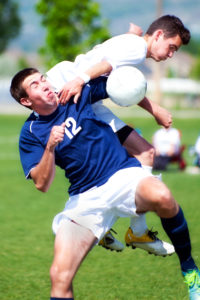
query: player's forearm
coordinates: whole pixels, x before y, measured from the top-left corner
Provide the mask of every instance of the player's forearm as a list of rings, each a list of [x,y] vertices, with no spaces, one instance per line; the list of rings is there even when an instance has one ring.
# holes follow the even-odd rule
[[[154,102],[150,100],[146,97],[142,100],[142,101],[138,103],[138,105],[147,111],[154,116],[155,113],[157,109],[157,104]]]
[[[165,128],[169,128],[171,126],[172,122],[172,116],[170,112],[157,104],[157,103],[154,102],[149,100],[149,99],[145,97],[139,104],[139,106],[140,106],[149,112],[149,113],[153,115],[158,125],[161,125],[165,127]]]
[[[89,68],[85,71],[84,72],[88,77],[89,79],[90,77],[90,80],[94,79],[104,74],[110,73],[112,71],[112,67],[110,63],[105,60],[102,61],[96,64]],[[82,74],[80,74],[81,79],[82,78]],[[79,75],[78,76],[79,78]]]
[[[91,80],[96,78],[104,74],[110,73],[112,69],[112,66],[105,60],[104,60],[100,62],[87,69],[87,70],[81,73],[80,72],[78,73],[77,71],[77,75],[73,80],[66,83],[63,87],[59,94],[59,100],[60,104],[65,105],[73,95],[74,97],[74,103],[77,103],[79,97],[80,97],[83,86]]]
[[[55,174],[55,158],[54,149],[52,149],[47,145],[47,146],[44,153],[42,158],[38,165],[31,171],[31,176],[37,189],[43,192],[49,191],[48,190],[54,178]]]

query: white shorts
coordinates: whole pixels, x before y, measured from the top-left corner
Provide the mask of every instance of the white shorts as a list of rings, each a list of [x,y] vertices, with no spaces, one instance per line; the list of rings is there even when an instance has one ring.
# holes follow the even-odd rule
[[[137,216],[135,202],[135,194],[138,183],[144,178],[152,175],[147,171],[139,167],[133,167],[120,170],[110,177],[106,183],[98,187],[94,187],[87,191],[70,197],[65,206],[63,211],[55,216],[52,226],[53,232],[56,233],[63,221],[67,220],[71,220],[91,230],[98,240],[101,240],[107,231],[111,228],[118,218],[123,217],[130,217]]]
[[[127,125],[115,115],[113,113],[109,108],[104,105],[102,100],[97,102],[93,104],[92,103],[92,108],[95,114],[102,120],[109,125],[110,125],[114,133],[115,133],[125,126]]]

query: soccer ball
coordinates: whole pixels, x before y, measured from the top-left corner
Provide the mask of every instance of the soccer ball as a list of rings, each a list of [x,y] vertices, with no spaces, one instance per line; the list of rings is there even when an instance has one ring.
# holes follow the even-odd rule
[[[110,99],[115,103],[118,105],[123,106],[130,106],[136,104],[138,104],[144,97],[146,93],[147,85],[146,79],[145,78],[142,72],[138,69],[132,66],[122,66],[112,71],[108,78],[107,82],[107,86],[106,89]]]

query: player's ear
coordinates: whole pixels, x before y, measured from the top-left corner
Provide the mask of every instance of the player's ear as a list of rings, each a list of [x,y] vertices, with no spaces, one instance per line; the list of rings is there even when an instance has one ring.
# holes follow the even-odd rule
[[[30,108],[32,104],[31,100],[28,98],[25,97],[20,99],[20,104],[22,104],[22,105]]]
[[[164,34],[163,31],[164,30],[159,29],[154,32],[154,37],[156,41]]]

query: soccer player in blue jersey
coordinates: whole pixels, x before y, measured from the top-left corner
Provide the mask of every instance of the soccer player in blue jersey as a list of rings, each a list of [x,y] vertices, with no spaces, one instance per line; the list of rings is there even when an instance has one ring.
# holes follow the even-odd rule
[[[171,15],[166,15],[159,18],[152,23],[147,30],[144,36],[138,36],[143,32],[136,26],[131,23],[129,33],[116,36],[95,47],[86,53],[77,56],[73,63],[66,61],[59,63],[47,72],[47,77],[50,81],[60,93],[59,101],[64,104],[73,94],[75,103],[81,91],[83,85],[90,80],[103,74],[109,75],[111,71],[124,65],[139,66],[145,59],[149,58],[159,62],[173,57],[174,53],[184,44],[188,43],[190,39],[190,32],[183,24],[181,20],[175,16]],[[93,109],[97,116],[106,122],[110,124],[114,131],[119,137],[121,142],[126,148],[131,156],[135,156],[141,163],[143,168],[147,169],[151,174],[155,152],[154,147],[138,134],[136,130],[128,126],[99,101],[93,105]],[[158,239],[148,228],[146,223],[145,214],[137,218],[130,218],[130,226],[126,232],[125,237],[125,242],[127,246],[139,247],[150,253],[158,255],[171,255],[174,251],[173,247],[169,244]],[[171,125],[172,121],[171,113],[146,97],[138,104],[138,105],[149,112],[155,119],[158,124],[167,128]],[[113,250],[121,250],[125,247],[110,232],[98,243],[106,248]]]
[[[181,208],[175,200],[166,185],[143,169],[140,163],[136,158],[130,157],[113,132],[109,125],[99,119],[94,113],[91,106],[92,103],[107,96],[105,90],[106,78],[101,78],[91,82],[84,87],[78,104],[73,103],[73,97],[65,106],[61,106],[54,91],[43,75],[35,69],[29,68],[19,72],[13,77],[10,90],[12,95],[19,103],[33,111],[25,123],[21,131],[19,144],[21,161],[26,178],[31,178],[38,190],[47,192],[55,176],[55,164],[63,169],[70,183],[69,193],[70,197],[63,211],[54,217],[53,228],[56,235],[54,258],[50,272],[52,285],[51,292],[51,300],[61,299],[66,300],[73,300],[73,292],[72,283],[75,275],[80,265],[94,244],[98,242],[112,226],[119,217],[131,217],[147,211],[153,211],[160,217],[163,227],[171,240],[180,261],[182,273],[189,287],[190,299],[195,300],[200,299],[200,276],[199,271],[191,255],[191,247],[188,227]]]

